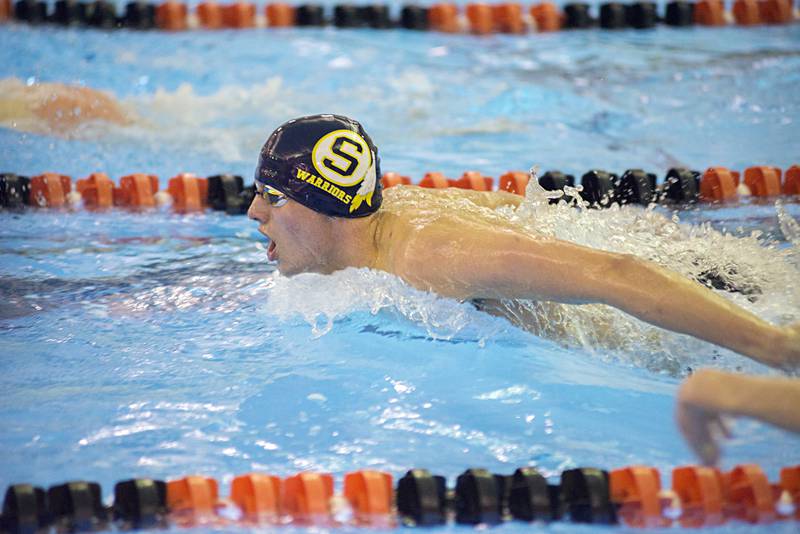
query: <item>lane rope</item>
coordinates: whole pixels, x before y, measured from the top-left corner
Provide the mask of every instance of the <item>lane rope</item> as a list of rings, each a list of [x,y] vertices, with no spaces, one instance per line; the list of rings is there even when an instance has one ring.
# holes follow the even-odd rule
[[[88,481],[74,481],[52,486],[47,490],[27,483],[8,486],[0,519],[0,531],[14,533],[41,531],[72,532],[106,530],[113,525],[122,530],[199,526],[315,525],[327,528],[360,526],[377,527],[444,525],[448,523],[493,525],[511,521],[565,521],[646,528],[715,526],[734,521],[763,524],[800,519],[800,465],[782,468],[779,480],[771,484],[758,464],[742,464],[725,473],[716,468],[691,465],[673,469],[671,488],[662,488],[659,470],[648,466],[629,466],[609,471],[595,468],[579,468],[562,471],[558,484],[551,484],[533,467],[518,468],[512,475],[499,475],[480,468],[468,469],[457,477],[455,488],[448,488],[446,479],[423,469],[411,469],[394,485],[391,473],[365,469],[345,474],[342,494],[335,494],[333,475],[306,471],[285,478],[261,473],[250,473],[234,477],[228,498],[221,497],[217,480],[196,474],[172,480],[132,479],[116,483],[112,505],[104,506],[100,484]]]
[[[641,1],[631,3],[609,2],[601,4],[596,18],[587,3],[567,3],[562,9],[550,1],[530,5],[513,2],[493,4],[472,2],[463,7],[449,3],[435,3],[429,6],[403,5],[397,18],[391,16],[389,6],[380,4],[363,5],[339,4],[329,10],[317,4],[268,3],[260,10],[251,2],[218,3],[213,1],[200,2],[193,11],[183,2],[171,1],[155,4],[142,1],[127,3],[119,14],[116,5],[106,0],[83,2],[75,0],[58,0],[51,11],[47,2],[40,0],[0,0],[0,22],[12,20],[33,25],[50,23],[63,26],[78,26],[110,30],[121,28],[140,30],[158,29],[168,31],[303,27],[333,26],[339,28],[403,29],[481,35],[523,33],[596,28],[612,30],[631,28],[640,30],[651,29],[660,24],[676,27],[703,26],[717,27],[731,25],[746,26],[791,24],[800,17],[789,0],[734,0],[727,11],[724,0],[672,1],[667,4],[663,14],[659,14],[655,2]]]
[[[190,173],[181,173],[169,179],[166,190],[160,190],[159,178],[153,174],[137,173],[121,177],[117,185],[106,173],[96,172],[75,181],[70,176],[48,172],[31,177],[10,173],[0,173],[0,208],[10,209],[39,208],[82,208],[94,211],[121,208],[142,211],[167,205],[179,213],[201,212],[207,209],[222,211],[232,215],[245,214],[255,195],[255,185],[245,185],[241,176],[226,173],[202,178]],[[622,175],[599,169],[592,169],[583,174],[577,187],[575,176],[551,169],[538,178],[538,182],[546,191],[563,191],[561,198],[552,198],[551,203],[580,201],[586,205],[599,208],[620,204],[682,204],[698,202],[733,202],[749,196],[767,199],[800,196],[800,165],[795,164],[785,170],[772,166],[752,166],[741,172],[718,166],[709,168],[702,173],[684,168],[671,168],[659,184],[656,174],[637,169],[627,169]],[[475,171],[466,171],[458,178],[449,178],[438,172],[427,172],[417,183],[420,187],[441,189],[450,187],[480,191],[504,191],[524,196],[531,174],[521,171],[509,171],[499,176],[498,180]],[[384,188],[414,184],[409,176],[387,171],[380,180]]]

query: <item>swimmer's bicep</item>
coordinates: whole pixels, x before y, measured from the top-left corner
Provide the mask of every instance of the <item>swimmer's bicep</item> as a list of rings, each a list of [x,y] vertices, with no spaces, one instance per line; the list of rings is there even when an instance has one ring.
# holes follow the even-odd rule
[[[604,301],[598,284],[614,266],[619,256],[551,238],[535,238],[517,232],[474,225],[474,227],[457,234],[442,228],[425,229],[414,241],[405,260],[406,278],[418,287],[456,298],[525,298],[575,303],[584,303]]]
[[[490,296],[497,298],[520,298],[557,301],[566,303],[579,304],[607,301],[606,284],[614,278],[624,260],[621,256],[552,238],[530,236],[513,232],[493,232],[485,237],[479,247],[483,252],[477,256],[476,268],[469,277],[474,287],[498,292]]]

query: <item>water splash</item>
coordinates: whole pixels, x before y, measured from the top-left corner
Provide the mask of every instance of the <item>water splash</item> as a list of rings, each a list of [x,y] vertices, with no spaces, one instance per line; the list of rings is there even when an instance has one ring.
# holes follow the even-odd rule
[[[668,215],[655,207],[616,206],[603,210],[591,209],[578,201],[549,204],[555,193],[545,191],[532,179],[524,202],[517,209],[506,207],[494,210],[479,207],[462,198],[409,189],[390,190],[388,203],[421,202],[412,195],[425,195],[426,206],[437,203],[440,210],[471,210],[470,217],[512,227],[532,235],[547,235],[590,247],[640,257],[702,283],[715,292],[767,320],[782,324],[798,320],[800,290],[793,282],[799,274],[792,247],[782,247],[756,232],[742,238],[718,231],[709,224],[692,225],[681,222],[677,214]],[[668,332],[638,320],[614,308],[602,305],[572,305],[524,300],[479,303],[480,309],[507,319],[511,324],[571,347],[579,347],[601,359],[622,362],[673,375],[683,375],[699,364],[763,372],[763,367],[739,355],[686,336]],[[478,329],[480,338],[491,339],[503,333],[494,322],[484,321],[472,306],[417,290],[390,274],[360,269],[348,269],[329,276],[306,274],[289,279],[278,278],[269,298],[270,312],[284,318],[299,314],[319,337],[333,329],[334,321],[355,312],[392,310],[421,327],[433,338],[448,338],[461,332],[467,324]],[[777,206],[782,228],[790,241],[796,239],[797,222]],[[578,198],[576,189],[558,193]]]
[[[779,227],[786,240],[793,245],[791,252],[796,255],[795,249],[800,245],[800,224],[787,212],[783,203],[779,200],[775,203]]]
[[[363,269],[350,268],[328,275],[305,273],[289,278],[277,275],[269,296],[268,312],[285,320],[298,315],[311,325],[314,336],[323,336],[333,329],[335,321],[358,312],[368,312],[375,315],[383,311],[391,312],[422,327],[431,339],[451,340],[457,335],[473,335],[476,323],[480,325],[479,338],[486,338],[497,334],[504,329],[500,323],[482,320],[485,316],[477,311],[473,306],[413,288],[397,277],[386,272]]]

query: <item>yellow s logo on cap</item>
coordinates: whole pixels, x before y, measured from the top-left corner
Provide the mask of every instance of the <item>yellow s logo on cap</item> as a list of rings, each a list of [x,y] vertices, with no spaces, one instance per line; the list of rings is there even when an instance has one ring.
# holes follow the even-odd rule
[[[370,169],[374,165],[372,152],[367,143],[359,134],[350,130],[342,129],[328,133],[318,140],[312,151],[312,161],[318,173],[324,178],[337,185],[344,187],[351,187],[363,181]]]

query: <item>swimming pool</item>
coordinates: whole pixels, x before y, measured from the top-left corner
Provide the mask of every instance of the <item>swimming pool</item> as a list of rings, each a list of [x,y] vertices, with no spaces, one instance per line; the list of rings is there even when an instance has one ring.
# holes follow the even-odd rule
[[[229,483],[233,475],[254,469],[284,476],[307,468],[340,474],[366,466],[399,474],[416,465],[451,478],[472,465],[506,473],[531,463],[550,476],[572,466],[618,467],[643,462],[668,474],[672,467],[693,461],[671,421],[675,389],[686,368],[708,363],[721,368],[768,372],[742,358],[602,310],[560,309],[567,338],[539,337],[461,304],[418,292],[381,273],[353,272],[285,279],[272,273],[252,221],[211,213],[199,215],[27,211],[23,214],[0,213],[2,372],[0,487],[19,480],[46,485],[75,478],[99,481],[107,493],[115,481],[135,475],[168,478],[199,472]],[[332,111],[360,119],[380,148],[383,168],[419,177],[431,169],[454,177],[471,168],[492,176],[536,164],[578,174],[596,166],[617,172],[637,166],[660,173],[672,165],[745,167],[758,162],[786,167],[797,162],[800,27],[563,32],[549,35],[479,37],[393,31],[305,29],[167,33],[108,32],[0,25],[0,77],[78,83],[112,92],[142,120],[128,129],[94,124],[65,139],[0,128],[0,160],[4,169],[28,175],[50,170],[82,177],[101,169],[115,178],[136,171],[157,173],[162,183],[182,170],[206,175],[228,170],[250,178],[260,143],[277,124],[295,115]],[[762,284],[765,293],[754,303],[737,294],[730,297],[774,321],[798,320],[797,241],[789,216],[800,217],[798,205],[787,200],[781,207],[753,202],[680,211],[680,220],[711,225],[688,227],[635,208],[578,214],[534,205],[526,220],[569,240],[645,255],[685,272],[700,265],[738,264],[741,276]],[[798,463],[798,437],[743,421],[726,449],[723,466],[755,461],[774,479],[780,466]],[[593,323],[607,320],[618,335],[600,341]],[[506,524],[503,530],[531,530],[527,524]]]

